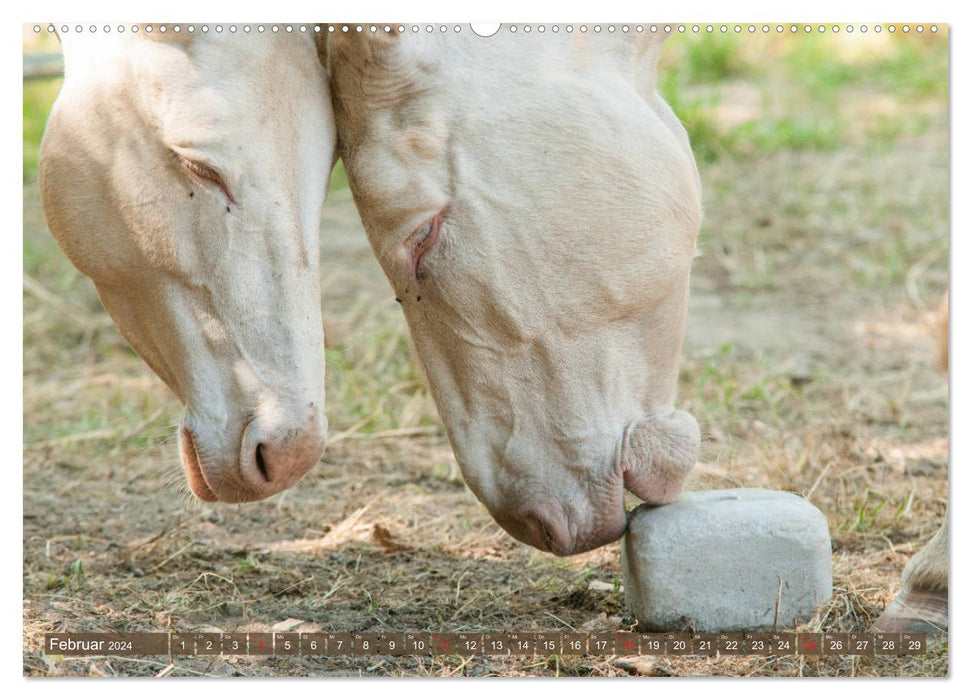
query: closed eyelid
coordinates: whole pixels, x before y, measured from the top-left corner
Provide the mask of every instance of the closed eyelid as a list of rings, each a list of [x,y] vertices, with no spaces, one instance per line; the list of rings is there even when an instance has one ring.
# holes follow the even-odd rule
[[[187,160],[185,163],[188,168],[198,174],[202,177],[216,181],[220,181],[222,178],[217,170],[207,164],[200,162]]]
[[[411,275],[419,281],[423,279],[424,275],[419,268],[423,258],[436,244],[443,221],[444,216],[447,210],[442,210],[432,218],[427,220],[420,226],[405,240],[404,247],[408,254],[410,271]]]
[[[176,156],[185,170],[196,177],[210,182],[217,186],[231,203],[236,204],[236,201],[229,189],[224,179],[218,170],[207,163],[189,158],[175,151]]]

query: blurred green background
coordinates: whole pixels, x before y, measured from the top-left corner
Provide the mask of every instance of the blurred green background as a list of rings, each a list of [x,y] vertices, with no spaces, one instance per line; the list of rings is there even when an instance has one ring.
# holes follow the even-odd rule
[[[708,163],[721,158],[757,158],[760,153],[785,149],[891,148],[899,139],[923,133],[928,127],[933,105],[947,101],[948,48],[943,29],[935,34],[867,33],[806,33],[801,24],[794,36],[787,26],[784,32],[726,33],[675,34],[664,44],[658,88],[688,129],[697,158]],[[31,183],[36,176],[38,150],[46,118],[60,86],[60,77],[24,81],[23,180]],[[57,52],[57,39],[45,35],[26,37],[24,52]],[[332,177],[331,189],[347,187],[342,167]]]
[[[862,34],[805,32],[805,26],[799,25],[794,36],[787,25],[784,32],[735,33],[673,36],[664,46],[659,79],[659,90],[685,124],[698,159],[711,162],[721,157],[756,158],[766,151],[855,148],[890,149],[897,140],[925,132],[936,106],[947,101],[948,49],[942,30],[924,35],[882,32]]]

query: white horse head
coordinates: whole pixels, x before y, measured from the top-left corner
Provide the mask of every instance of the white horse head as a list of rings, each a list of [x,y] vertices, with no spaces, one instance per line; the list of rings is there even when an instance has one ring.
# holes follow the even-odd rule
[[[41,151],[40,184],[49,227],[73,263],[94,281],[102,302],[126,338],[185,405],[180,434],[181,456],[191,490],[202,500],[236,502],[261,499],[292,485],[319,460],[325,442],[323,338],[319,292],[319,220],[336,140],[327,77],[317,57],[313,39],[303,35],[262,35],[159,33],[64,35],[65,81],[48,123]]]
[[[702,214],[699,178],[684,128],[655,91],[659,38],[606,35],[502,34],[486,39],[468,35],[335,35],[327,45],[341,153],[370,242],[402,305],[419,356],[467,483],[513,537],[563,556],[619,539],[624,529],[623,487],[649,503],[675,500],[700,446],[695,418],[673,407],[685,323],[690,271]]]

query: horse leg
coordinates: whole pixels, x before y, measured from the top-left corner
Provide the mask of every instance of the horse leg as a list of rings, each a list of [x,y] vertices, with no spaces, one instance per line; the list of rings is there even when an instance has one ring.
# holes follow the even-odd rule
[[[876,631],[891,632],[926,632],[934,635],[947,632],[948,626],[948,525],[946,515],[944,523],[935,535],[909,563],[903,573],[903,589],[873,625]],[[948,296],[945,292],[939,307],[936,328],[939,350],[939,361],[941,370],[946,372],[948,368]]]
[[[947,633],[948,625],[948,525],[946,518],[944,524],[920,552],[911,559],[903,574],[903,589],[873,625],[877,632],[925,632],[931,635]]]

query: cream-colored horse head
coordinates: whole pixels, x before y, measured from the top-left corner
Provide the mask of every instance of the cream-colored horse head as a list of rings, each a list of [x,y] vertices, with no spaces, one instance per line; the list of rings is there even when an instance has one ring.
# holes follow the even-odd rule
[[[62,36],[66,70],[64,85],[51,114],[42,147],[39,177],[49,227],[73,263],[94,281],[103,304],[129,342],[185,405],[179,441],[190,489],[202,500],[236,502],[260,499],[291,486],[319,460],[326,437],[323,376],[323,340],[319,291],[319,219],[336,140],[327,76],[317,58],[313,39],[304,35],[162,34],[154,32]]]
[[[513,537],[563,556],[619,539],[624,529],[623,489],[652,504],[675,500],[697,455],[700,431],[694,418],[674,407],[692,261],[702,214],[699,179],[684,128],[655,91],[659,38],[605,35],[500,35],[487,39],[469,35],[336,35],[327,46],[341,154],[371,244],[402,305],[419,356],[467,483]]]

